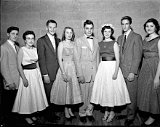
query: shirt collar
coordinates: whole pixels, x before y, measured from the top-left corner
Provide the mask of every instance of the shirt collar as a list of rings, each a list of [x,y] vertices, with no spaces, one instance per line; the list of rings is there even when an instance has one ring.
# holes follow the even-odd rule
[[[15,44],[16,43],[8,39],[7,41],[8,41],[10,45],[14,46]]]
[[[50,34],[48,32],[47,34],[49,38],[53,38],[55,37]]]
[[[131,31],[131,29],[130,29],[123,35],[126,35],[127,38],[128,36]]]
[[[88,36],[85,34],[84,35],[87,39]],[[93,36],[89,36],[92,38],[93,40]]]

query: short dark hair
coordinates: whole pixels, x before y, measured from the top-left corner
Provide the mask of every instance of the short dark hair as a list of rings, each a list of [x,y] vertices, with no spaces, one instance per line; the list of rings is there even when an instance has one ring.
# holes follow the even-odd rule
[[[90,20],[86,20],[84,23],[84,27],[87,25],[93,25],[94,28],[94,25],[92,21]]]
[[[62,37],[62,41],[66,39],[65,34],[66,29],[71,29],[73,33],[71,40],[72,41],[74,41],[75,37],[75,34],[73,28],[69,27],[65,27],[63,33]]]
[[[125,16],[121,18],[121,24],[123,20],[128,20],[131,25],[132,23],[132,18],[129,16]]]
[[[46,26],[50,25],[48,24],[51,23],[55,23],[57,27],[57,22],[54,20],[51,19],[46,22]]]
[[[148,19],[145,23],[144,26],[145,33],[146,31],[146,24],[150,22],[152,22],[155,26],[156,30],[155,28],[155,33],[157,33],[158,35],[158,33],[160,29],[160,28],[159,24],[157,20],[153,18]]]
[[[18,31],[19,33],[19,28],[14,26],[12,26],[7,29],[7,33],[9,33],[14,30]]]
[[[104,30],[107,29],[111,29],[111,34],[110,38],[113,40],[115,40],[115,37],[113,36],[114,32],[114,29],[112,27],[108,26],[104,26],[103,28],[102,26],[101,32],[103,36],[103,41],[105,39],[104,34]]]
[[[23,37],[24,40],[26,40],[26,36],[31,34],[32,35],[34,36],[34,40],[35,38],[35,33],[32,31],[28,31],[30,30],[24,32],[22,37]]]

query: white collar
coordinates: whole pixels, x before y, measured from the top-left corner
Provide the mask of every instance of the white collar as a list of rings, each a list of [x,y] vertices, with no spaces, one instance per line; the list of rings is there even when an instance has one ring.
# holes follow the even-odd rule
[[[47,34],[49,38],[53,38],[55,37],[50,34],[48,32]]]
[[[85,34],[84,35],[87,39],[88,36]],[[92,34],[90,37],[94,38],[93,37]]]
[[[15,44],[16,43],[8,39],[7,41],[8,41],[10,45],[14,46]]]
[[[130,29],[123,35],[126,35],[127,38],[128,36],[131,31],[131,29]]]

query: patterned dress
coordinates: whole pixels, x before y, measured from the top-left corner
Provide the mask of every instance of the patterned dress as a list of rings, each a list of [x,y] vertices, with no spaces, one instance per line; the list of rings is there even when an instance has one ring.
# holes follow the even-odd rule
[[[30,114],[35,112],[44,110],[48,105],[47,99],[46,96],[44,89],[44,87],[40,71],[38,67],[34,69],[24,69],[24,74],[27,79],[29,84],[28,87],[26,87],[24,86],[22,78],[20,78],[20,81],[18,90],[14,104],[12,111],[13,112],[17,112],[20,114]],[[31,64],[36,63],[38,59],[37,50],[38,49],[34,48],[29,49],[25,47],[22,47],[23,53],[22,66]]]
[[[73,43],[70,43],[70,44],[64,41],[60,43],[63,43],[63,51],[62,53],[63,65],[65,72],[71,79],[71,81],[69,82],[65,82],[62,76],[62,73],[59,67],[56,77],[56,79],[53,84],[51,91],[51,97],[50,99],[51,103],[58,104],[58,105],[73,104],[77,104],[82,102],[80,86],[79,85],[76,73],[76,71],[74,59],[74,49],[75,47]]]
[[[141,68],[138,80],[138,106],[141,111],[144,111],[149,112],[155,114],[160,114],[160,88],[156,89],[154,89],[154,80],[156,73],[159,61],[158,48],[158,42],[160,38],[160,37],[157,37],[149,41],[148,42],[144,40],[143,43],[143,57],[142,68]]]
[[[95,79],[92,91],[91,102],[91,103],[98,104],[102,106],[107,106],[111,107],[123,105],[130,103],[130,99],[129,94],[127,89],[126,84],[124,79],[120,67],[118,72],[117,79],[113,81],[112,77],[114,73],[116,65],[116,61],[115,60],[105,61],[102,60],[99,65],[97,73]],[[116,43],[115,41],[105,42],[104,43],[103,41],[99,43],[100,51],[100,57],[106,57],[115,58],[114,49],[114,43]]]

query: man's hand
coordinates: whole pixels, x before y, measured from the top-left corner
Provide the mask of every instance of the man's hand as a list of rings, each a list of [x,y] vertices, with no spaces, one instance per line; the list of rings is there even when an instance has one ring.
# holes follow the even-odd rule
[[[134,73],[129,73],[128,78],[127,76],[128,81],[131,81],[129,82],[133,81],[135,76]]]
[[[16,89],[16,85],[17,84],[13,83],[8,85],[10,91],[11,90],[15,90]]]
[[[44,83],[49,84],[50,83],[50,79],[48,75],[43,75],[44,81]]]

